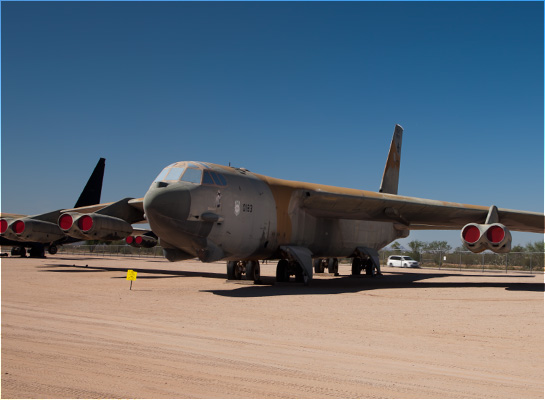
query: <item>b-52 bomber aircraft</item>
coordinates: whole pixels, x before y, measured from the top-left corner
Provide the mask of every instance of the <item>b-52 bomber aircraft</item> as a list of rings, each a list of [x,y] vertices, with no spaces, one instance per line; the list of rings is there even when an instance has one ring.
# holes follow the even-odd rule
[[[380,272],[378,250],[397,239],[407,237],[412,229],[460,229],[463,244],[474,253],[488,249],[498,253],[509,252],[511,245],[511,231],[544,232],[544,214],[472,205],[401,196],[397,194],[403,129],[396,124],[379,192],[367,191],[277,179],[254,173],[242,168],[235,168],[203,162],[184,161],[170,164],[158,175],[143,198],[137,199],[127,198],[114,203],[67,210],[59,218],[60,228],[68,235],[86,239],[118,240],[133,232],[131,224],[146,220],[157,237],[167,259],[172,262],[196,257],[204,262],[227,260],[227,279],[239,279],[243,276],[257,282],[260,276],[259,260],[277,259],[276,278],[278,282],[287,282],[293,274],[298,281],[308,284],[313,277],[313,265],[318,272],[326,259],[330,272],[335,270],[338,257],[352,258],[352,274]]]
[[[0,213],[0,244],[6,246],[13,246],[11,253],[14,255],[26,256],[26,247],[30,248],[29,255],[32,257],[45,257],[45,247],[50,254],[56,254],[58,250],[58,246],[67,243],[75,242],[74,238],[66,236],[59,228],[57,223],[62,210],[57,210],[43,214],[30,216],[18,214]],[[100,158],[95,167],[89,179],[75,205],[75,207],[80,207],[95,204],[100,202],[105,164],[105,158]]]

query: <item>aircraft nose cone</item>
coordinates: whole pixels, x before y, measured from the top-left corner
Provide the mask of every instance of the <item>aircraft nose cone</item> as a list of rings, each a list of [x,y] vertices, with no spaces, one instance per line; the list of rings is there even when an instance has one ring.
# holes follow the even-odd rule
[[[149,223],[152,224],[153,219],[162,219],[167,218],[173,220],[186,221],[189,215],[191,203],[191,199],[189,191],[182,187],[169,186],[165,187],[159,187],[151,188],[146,194],[144,198],[144,210]]]

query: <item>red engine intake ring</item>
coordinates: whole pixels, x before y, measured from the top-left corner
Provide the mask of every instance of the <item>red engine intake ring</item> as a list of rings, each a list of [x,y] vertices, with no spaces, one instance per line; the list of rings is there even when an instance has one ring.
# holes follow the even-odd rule
[[[491,243],[496,244],[500,243],[505,237],[505,230],[501,227],[497,225],[493,225],[487,230],[486,234],[488,239]]]
[[[60,216],[58,223],[61,229],[65,231],[68,230],[72,227],[73,223],[73,219],[71,215],[67,214],[64,214]]]
[[[20,220],[16,220],[12,225],[12,228],[15,233],[17,234],[21,234],[23,233],[25,229],[25,225],[24,221]]]
[[[465,228],[462,233],[462,236],[465,241],[471,244],[473,244],[477,242],[480,238],[481,237],[481,233],[477,226],[473,225],[470,225]]]

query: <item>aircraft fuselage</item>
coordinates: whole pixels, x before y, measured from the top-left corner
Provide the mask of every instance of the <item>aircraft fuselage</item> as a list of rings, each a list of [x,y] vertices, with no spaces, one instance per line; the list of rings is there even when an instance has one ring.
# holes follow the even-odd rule
[[[398,238],[407,236],[408,232],[395,229],[392,222],[368,221],[316,217],[306,212],[300,204],[311,191],[343,192],[351,189],[338,188],[322,185],[276,179],[252,173],[243,169],[237,169],[208,163],[180,162],[167,167],[151,186],[144,199],[144,210],[151,229],[157,234],[168,258],[173,260],[196,257],[206,262],[221,260],[253,260],[281,258],[278,250],[283,246],[300,246],[309,249],[314,257],[351,257],[359,245],[378,250]]]

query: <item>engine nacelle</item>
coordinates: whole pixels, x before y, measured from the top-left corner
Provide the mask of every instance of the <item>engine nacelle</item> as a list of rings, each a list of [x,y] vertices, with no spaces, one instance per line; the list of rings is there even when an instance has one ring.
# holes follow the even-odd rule
[[[58,225],[53,223],[29,218],[24,218],[13,221],[9,226],[8,231],[11,231],[15,235],[17,240],[27,242],[33,242],[48,243],[56,241],[65,237],[65,235],[61,230]]]
[[[154,238],[149,236],[143,235],[140,235],[136,236],[127,236],[126,241],[126,243],[134,247],[138,248],[142,247],[147,248],[151,248],[157,245],[157,239]]]
[[[133,230],[132,225],[122,219],[110,216],[94,213],[88,214],[70,213],[66,213],[59,216],[58,224],[61,230],[69,236],[85,240],[106,240],[104,241],[120,240],[127,237]]]
[[[507,227],[499,223],[487,224],[481,224],[471,223],[464,226],[461,232],[461,238],[464,245],[467,249],[475,253],[479,253],[487,249],[497,253],[506,253],[510,251],[512,238],[511,234]]]

